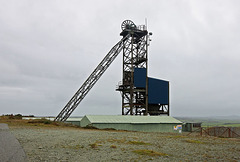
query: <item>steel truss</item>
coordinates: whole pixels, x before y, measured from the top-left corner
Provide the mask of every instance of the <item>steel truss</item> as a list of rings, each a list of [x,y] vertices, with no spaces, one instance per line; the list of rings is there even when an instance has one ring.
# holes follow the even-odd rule
[[[129,23],[132,25],[124,25],[128,27],[129,28],[123,28],[123,32],[119,35],[125,36],[126,34],[130,34],[130,38],[126,40],[123,49],[123,78],[121,83],[117,88],[117,90],[121,92],[122,98],[122,115],[140,115],[142,114],[147,115],[148,113],[148,97],[147,92],[148,88],[148,84],[147,73],[146,76],[146,88],[141,89],[137,89],[134,85],[134,69],[137,68],[146,68],[146,72],[148,67],[147,63],[148,59],[148,34],[147,30],[140,30],[142,29],[136,27],[132,22]],[[125,21],[128,23],[129,19]]]
[[[72,113],[91,89],[110,65],[118,55],[121,51],[126,45],[130,36],[130,35],[127,34],[113,47],[91,74],[79,89],[70,100],[58,115],[54,120],[57,121],[66,121],[67,119]]]

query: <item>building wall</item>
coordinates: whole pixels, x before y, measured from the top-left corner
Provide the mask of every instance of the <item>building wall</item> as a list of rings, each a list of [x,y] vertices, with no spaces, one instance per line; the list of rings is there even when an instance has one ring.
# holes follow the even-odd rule
[[[143,117],[142,116],[141,121],[144,119],[148,119],[148,121],[144,122],[139,122],[133,119],[136,119],[136,117],[130,117],[126,118],[126,116],[122,117],[125,119],[123,122],[123,119],[119,120],[119,115],[114,118],[110,115],[107,121],[109,122],[106,122],[106,116],[103,117],[101,116],[90,117],[84,116],[80,122],[80,126],[83,127],[90,126],[95,127],[101,129],[112,128],[118,130],[138,131],[145,132],[174,132],[176,133],[182,130],[182,122],[180,121],[176,122],[176,119],[169,117],[165,120],[167,121],[163,123],[155,122],[148,122],[151,120],[155,119],[155,117],[151,117],[147,118],[148,117]],[[126,120],[131,119],[131,121]],[[166,120],[172,120],[170,121],[166,122],[168,121]]]
[[[193,128],[193,123],[184,123],[182,129],[183,131],[188,132],[192,132]]]
[[[86,127],[87,125],[91,124],[91,123],[85,115],[81,120],[80,123],[81,128],[82,127]]]
[[[173,132],[178,132],[178,130],[174,130],[174,126],[181,125],[181,124],[164,123],[154,123],[152,124],[133,124],[133,130],[134,130],[138,131],[137,130],[145,132],[171,132],[175,133]]]
[[[149,77],[148,80],[148,103],[151,104],[157,104],[168,105],[169,103],[169,83],[168,81],[152,78]]]
[[[153,78],[148,77],[148,103],[151,104],[157,104],[168,105],[169,103],[169,81]],[[135,68],[134,71],[134,86],[138,88],[146,88],[146,68]]]
[[[133,131],[150,132],[171,132],[176,133],[180,131],[178,130],[174,130],[174,126],[181,125],[183,124],[178,123],[180,124],[165,123],[167,124],[155,123],[150,123],[152,124],[146,123],[139,124],[121,123],[112,123],[114,124],[108,123],[94,123],[90,125],[100,129],[112,128],[118,130],[126,130]]]
[[[65,121],[65,123],[70,123],[74,125],[80,126],[80,121]]]
[[[118,130],[132,130],[132,128],[131,124],[119,123],[112,123],[114,124],[110,123],[93,123],[92,126],[93,126],[100,129],[112,128]]]
[[[146,81],[147,73],[146,68],[135,68],[134,71],[134,86],[138,88],[146,88]]]

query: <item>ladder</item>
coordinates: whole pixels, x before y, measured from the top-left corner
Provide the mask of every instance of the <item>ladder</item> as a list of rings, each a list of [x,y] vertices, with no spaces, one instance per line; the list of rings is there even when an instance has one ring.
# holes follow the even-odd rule
[[[126,40],[130,37],[130,33],[123,38],[114,46],[112,48],[109,52],[103,59],[100,63],[91,74],[78,90],[66,105],[62,110],[57,116],[54,120],[55,121],[61,121],[63,122],[67,120],[67,119],[72,113],[84,98],[91,89],[110,65],[118,55],[121,51],[125,45],[127,41]]]

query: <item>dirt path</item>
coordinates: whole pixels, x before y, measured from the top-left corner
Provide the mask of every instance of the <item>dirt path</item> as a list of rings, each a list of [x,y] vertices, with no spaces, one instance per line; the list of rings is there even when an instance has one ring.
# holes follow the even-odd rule
[[[13,127],[11,130],[23,147],[27,155],[29,161],[107,161],[149,161],[147,160],[156,161],[240,161],[240,139],[229,139],[209,137],[203,137],[183,136],[179,134],[154,133],[132,132],[113,131],[91,130],[76,128],[55,128]]]

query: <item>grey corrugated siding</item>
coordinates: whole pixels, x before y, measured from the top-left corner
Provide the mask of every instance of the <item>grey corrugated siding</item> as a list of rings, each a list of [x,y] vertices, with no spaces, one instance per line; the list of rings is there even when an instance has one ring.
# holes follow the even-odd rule
[[[94,123],[90,125],[100,129],[112,128],[118,130],[138,131],[145,132],[174,132],[176,133],[180,130],[175,130],[173,129],[176,124],[158,124],[160,123],[152,124],[121,124],[113,123],[115,124],[98,123]],[[180,123],[179,125],[181,125]]]
[[[145,132],[177,132],[180,130],[174,130],[174,126],[181,125],[182,125],[182,122],[175,119],[171,117],[162,117],[164,118],[159,117],[159,119],[166,119],[165,123],[163,120],[156,121],[157,117],[149,117],[145,116],[139,117],[141,116],[136,117],[132,116],[84,116],[81,121],[80,124],[81,127],[92,126],[101,129],[112,128],[118,130],[140,131]],[[138,119],[140,119],[145,119],[142,121]],[[155,121],[156,123],[153,122]]]
[[[80,121],[65,121],[65,123],[70,123],[74,125],[80,126]]]
[[[140,124],[141,123],[182,123],[182,122],[172,117],[168,116],[132,116],[110,115],[85,115],[83,121],[86,117],[91,123],[136,123]]]
[[[85,127],[91,124],[91,123],[87,117],[88,116],[84,116],[81,120],[80,122],[80,126],[83,127]]]

